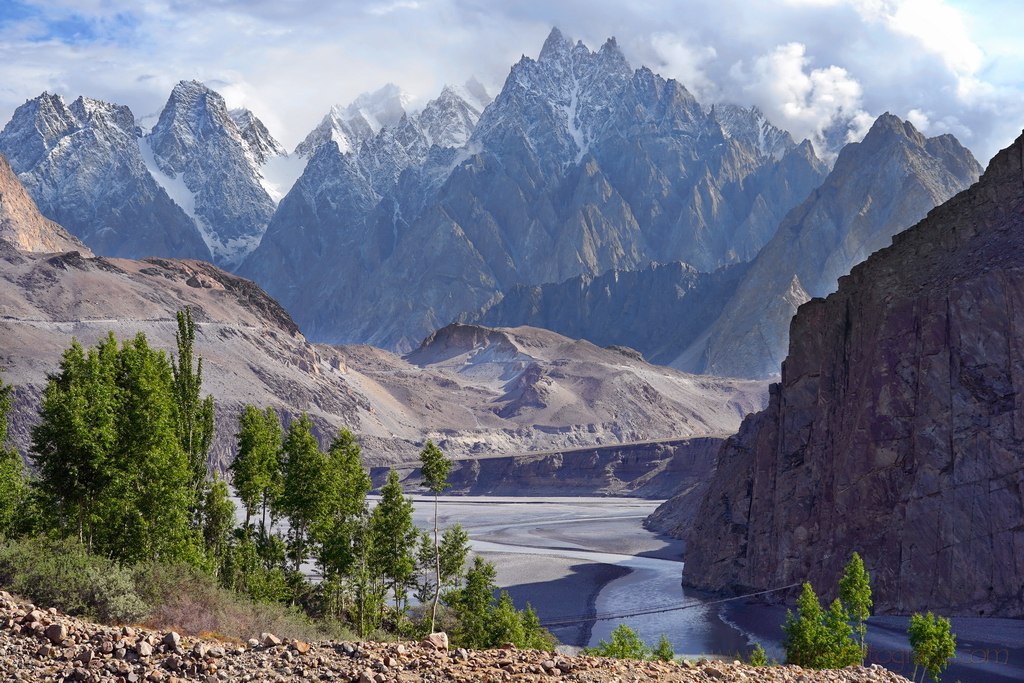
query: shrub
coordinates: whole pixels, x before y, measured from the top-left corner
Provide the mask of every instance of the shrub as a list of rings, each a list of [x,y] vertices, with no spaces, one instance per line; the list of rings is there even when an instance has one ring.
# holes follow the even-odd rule
[[[675,657],[674,651],[670,643],[665,634],[662,634],[657,646],[652,650],[652,658],[659,661],[668,662],[674,661]]]
[[[352,633],[334,623],[316,624],[309,620],[299,609],[278,604],[260,603],[218,585],[214,578],[186,566],[153,563],[137,566],[134,577],[136,589],[153,606],[143,624],[155,629],[175,629],[185,634],[211,634],[244,640],[266,631],[273,632],[280,637],[310,640],[326,637],[351,638]]]
[[[765,650],[760,643],[757,643],[751,652],[748,661],[749,664],[754,667],[765,667],[769,664]]]
[[[649,658],[650,650],[640,638],[637,632],[624,624],[620,624],[612,632],[610,642],[602,641],[594,648],[583,648],[586,654],[623,659],[629,659],[644,660]]]
[[[37,537],[8,542],[0,547],[0,583],[10,590],[38,604],[59,609],[71,615],[91,617],[105,622],[118,623],[134,622],[146,614],[148,607],[135,588],[131,572],[119,564],[101,556],[87,554],[85,547],[75,540],[55,540],[43,537]]]

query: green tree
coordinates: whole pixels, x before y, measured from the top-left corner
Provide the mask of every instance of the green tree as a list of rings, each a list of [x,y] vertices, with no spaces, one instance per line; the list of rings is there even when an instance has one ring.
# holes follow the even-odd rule
[[[383,612],[386,595],[380,575],[372,563],[376,553],[374,545],[375,539],[371,529],[369,513],[364,510],[354,524],[353,545],[354,562],[350,570],[349,580],[353,589],[354,597],[355,621],[359,635],[363,637],[380,623],[380,616]]]
[[[548,651],[553,651],[557,643],[556,639],[547,630],[542,627],[539,619],[531,604],[527,603],[526,609],[520,613],[526,640],[521,646],[527,648]]]
[[[176,410],[175,415],[176,435],[182,450],[186,455],[189,468],[190,486],[194,494],[193,510],[197,511],[201,504],[203,485],[207,475],[207,465],[208,455],[214,432],[214,404],[212,395],[201,396],[202,386],[203,358],[199,357],[193,370],[195,327],[190,306],[177,312],[177,330],[175,336],[178,354],[177,359],[172,359],[173,390]]]
[[[674,661],[675,657],[674,651],[670,643],[665,634],[662,634],[657,645],[652,651],[652,658],[659,661],[668,662]]]
[[[415,559],[414,555],[418,533],[412,519],[413,505],[403,494],[397,473],[392,469],[388,474],[386,483],[381,489],[379,502],[370,515],[370,532],[373,538],[372,566],[386,579],[388,589],[393,595],[396,609],[401,610],[406,600],[406,592],[413,579],[415,571]]]
[[[863,662],[863,651],[858,643],[854,639],[849,615],[839,599],[835,599],[831,604],[828,610],[824,613],[822,627],[823,646],[819,655],[818,668],[842,668]]]
[[[612,632],[610,641],[601,640],[596,647],[583,649],[586,653],[598,656],[626,659],[644,660],[650,658],[650,650],[640,638],[637,632],[624,624],[620,624]]]
[[[119,408],[119,397],[116,383],[118,348],[112,333],[96,347],[87,352],[75,338],[62,356],[58,372],[49,376],[40,407],[40,422],[32,429],[32,449],[30,456],[36,467],[40,491],[56,503],[57,510],[51,521],[59,529],[75,528],[80,541],[91,551],[96,503],[112,479],[115,449],[118,438],[116,419]]]
[[[766,652],[759,642],[757,643],[750,654],[748,662],[752,667],[765,667],[769,664]]]
[[[494,598],[496,571],[494,565],[477,555],[467,573],[464,587],[452,594],[452,604],[458,617],[459,625],[456,635],[458,642],[465,647],[478,648],[487,647],[490,641],[489,620],[490,608]]]
[[[929,611],[924,615],[914,613],[911,617],[908,632],[915,668],[912,678],[916,680],[918,668],[922,668],[922,682],[926,673],[934,680],[939,682],[939,675],[948,665],[949,660],[955,656],[956,644],[956,637],[951,631],[951,625],[948,619],[934,615]]]
[[[200,530],[194,526],[192,514],[195,498],[188,457],[177,438],[172,369],[166,353],[150,348],[142,333],[123,343],[117,358],[117,380],[119,399],[116,421],[117,445],[113,481],[103,498],[104,544],[106,554],[128,561],[151,560],[199,564],[203,559]]]
[[[310,528],[327,514],[327,496],[324,490],[324,473],[327,466],[327,459],[321,451],[312,431],[312,423],[304,412],[300,418],[289,425],[282,447],[283,487],[280,502],[281,510],[289,523],[289,553],[294,564],[293,568],[297,573],[309,555],[308,536]]]
[[[498,646],[510,642],[518,647],[524,647],[527,639],[521,614],[516,608],[510,596],[506,591],[502,590],[496,604],[489,610],[488,621],[488,631],[487,646]]]
[[[12,405],[12,387],[3,383],[0,377],[0,538],[13,536],[22,507],[27,495],[27,490],[21,458],[17,451],[7,445],[8,429],[8,418]]]
[[[438,529],[438,495],[449,487],[448,478],[451,467],[451,462],[444,454],[429,438],[420,454],[422,477],[426,488],[434,494],[433,538],[434,544],[435,570],[435,588],[431,607],[430,626],[430,631],[433,632],[436,619],[436,614],[442,585],[441,574]]]
[[[862,654],[861,663],[866,656],[866,621],[870,615],[873,604],[871,596],[870,575],[866,570],[863,562],[858,553],[854,552],[845,568],[839,583],[839,597],[853,624],[853,629],[859,641]]]
[[[441,588],[449,590],[454,589],[461,583],[466,571],[465,567],[469,551],[469,535],[458,522],[443,532],[439,552]]]
[[[861,661],[861,648],[853,639],[853,632],[849,622],[849,616],[838,599],[834,600],[828,610],[823,610],[817,596],[809,583],[805,583],[798,599],[796,615],[788,610],[783,628],[785,635],[783,644],[787,663],[809,668],[842,668]]]
[[[276,412],[270,406],[263,411],[247,404],[239,418],[239,431],[237,437],[238,453],[230,468],[234,488],[246,511],[245,527],[249,527],[250,519],[258,509],[261,513],[260,537],[265,537],[267,532],[267,512],[280,495],[283,486],[281,469],[282,429]]]
[[[231,501],[229,489],[226,482],[215,475],[214,480],[206,488],[202,508],[202,529],[204,541],[207,552],[214,561],[215,573],[220,574],[229,547],[231,535],[234,528],[235,504]]]
[[[787,610],[786,618],[783,628],[785,636],[783,643],[786,656],[786,663],[811,668],[818,662],[823,645],[824,637],[822,626],[824,614],[819,600],[810,583],[805,582],[797,602],[797,610],[795,614]]]
[[[312,535],[319,547],[318,558],[325,575],[331,578],[338,579],[348,574],[355,561],[355,546],[354,537],[357,526],[367,507],[366,497],[372,486],[369,474],[361,461],[361,449],[353,434],[348,429],[342,429],[332,442],[326,457],[323,488],[326,514],[311,527]]]

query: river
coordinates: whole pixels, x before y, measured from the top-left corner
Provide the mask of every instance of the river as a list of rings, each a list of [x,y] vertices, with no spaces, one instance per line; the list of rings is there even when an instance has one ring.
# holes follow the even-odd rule
[[[677,654],[733,658],[737,654],[745,655],[756,641],[761,643],[771,657],[782,659],[781,638],[785,609],[746,601],[722,602],[717,598],[681,589],[683,549],[680,542],[642,529],[642,521],[661,501],[621,498],[449,497],[440,498],[439,516],[442,527],[459,521],[469,533],[473,550],[496,564],[498,585],[510,593],[520,608],[530,601],[541,620],[565,644],[575,646],[595,645],[620,623],[626,623],[652,645],[665,633]],[[958,653],[942,679],[967,683],[1024,681],[1024,620],[953,618],[953,630],[958,636]],[[873,617],[868,624],[869,660],[909,676],[913,670],[905,634],[906,617]],[[432,523],[433,499],[415,498],[415,520],[420,527],[428,528]]]

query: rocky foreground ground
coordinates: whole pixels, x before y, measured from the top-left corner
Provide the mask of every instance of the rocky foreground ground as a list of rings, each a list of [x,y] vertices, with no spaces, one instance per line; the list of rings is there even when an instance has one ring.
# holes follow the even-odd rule
[[[420,643],[376,643],[283,641],[269,633],[245,643],[184,638],[174,631],[162,632],[126,626],[102,626],[64,615],[55,610],[38,608],[0,591],[0,676],[7,681],[71,681],[85,683],[114,680],[120,683],[204,681],[336,681],[357,683],[513,681],[644,682],[760,681],[801,683],[870,681],[884,683],[908,680],[877,666],[830,671],[809,671],[794,667],[755,668],[735,662],[697,662],[671,663],[619,660],[588,656],[566,657],[512,648],[478,651],[449,649],[442,633]]]

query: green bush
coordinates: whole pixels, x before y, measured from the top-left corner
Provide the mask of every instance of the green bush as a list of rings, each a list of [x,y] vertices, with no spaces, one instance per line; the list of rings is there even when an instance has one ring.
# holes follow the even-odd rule
[[[594,648],[584,648],[584,653],[599,656],[626,659],[647,660],[650,656],[650,650],[635,631],[625,624],[621,624],[612,631],[610,642],[602,641]]]
[[[749,655],[748,662],[752,667],[764,667],[770,665],[765,651],[761,644],[757,643]]]
[[[675,657],[674,651],[670,643],[665,634],[662,634],[657,646],[652,650],[652,658],[659,661],[668,662],[674,661]]]
[[[111,623],[129,623],[141,619],[148,611],[147,605],[136,591],[131,572],[119,564],[101,556],[88,555],[84,546],[74,540],[55,540],[43,537],[37,537],[8,542],[0,546],[0,583],[10,591],[46,607],[54,607],[68,614],[89,617]]]

